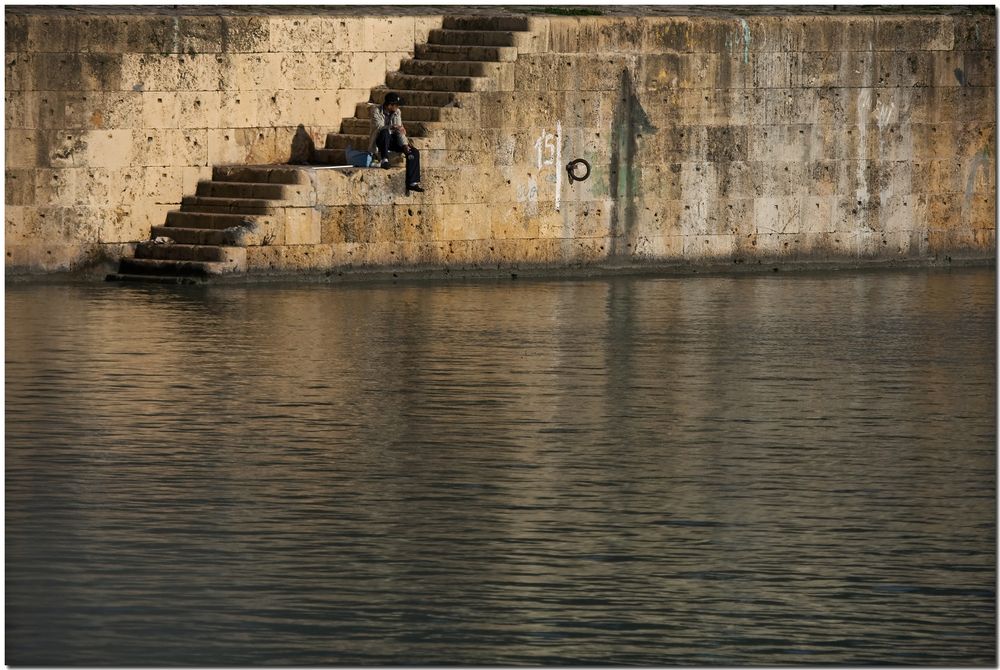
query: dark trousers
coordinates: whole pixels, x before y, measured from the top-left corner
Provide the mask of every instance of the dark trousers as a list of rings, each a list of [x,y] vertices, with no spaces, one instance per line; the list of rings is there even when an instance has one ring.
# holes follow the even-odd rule
[[[404,145],[398,132],[392,132],[387,128],[383,128],[376,137],[376,145],[382,160],[386,160],[390,151],[404,153]],[[409,151],[406,155],[406,185],[420,183],[420,164],[419,151],[410,145]]]

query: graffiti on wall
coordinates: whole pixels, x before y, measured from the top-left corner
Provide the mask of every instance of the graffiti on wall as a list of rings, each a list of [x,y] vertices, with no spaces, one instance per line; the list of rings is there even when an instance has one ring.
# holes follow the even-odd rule
[[[535,142],[536,158],[536,163],[539,173],[550,168],[554,170],[555,186],[555,210],[560,211],[562,172],[559,166],[561,165],[562,144],[561,121],[557,121],[554,135],[545,128]]]

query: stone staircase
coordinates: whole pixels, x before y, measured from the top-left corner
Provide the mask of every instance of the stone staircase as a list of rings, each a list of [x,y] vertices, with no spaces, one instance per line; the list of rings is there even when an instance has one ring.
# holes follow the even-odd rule
[[[310,207],[308,166],[220,166],[214,168],[212,180],[199,182],[195,195],[183,197],[180,210],[168,212],[164,225],[152,227],[150,240],[137,244],[133,258],[121,259],[118,272],[107,276],[110,281],[152,281],[172,283],[199,283],[218,276],[244,273],[247,268],[247,246],[294,243],[296,220]],[[537,35],[532,32],[529,17],[454,17],[445,17],[441,29],[431,30],[427,43],[415,45],[414,57],[402,61],[398,71],[387,74],[386,85],[373,89],[368,102],[357,104],[354,117],[342,120],[340,132],[327,134],[324,148],[314,150],[309,163],[321,165],[346,165],[346,149],[366,150],[369,142],[370,105],[380,104],[388,91],[398,92],[404,99],[403,118],[410,138],[421,152],[430,152],[423,165],[435,165],[434,156],[447,153],[444,129],[454,123],[467,128],[478,121],[463,103],[462,94],[513,89],[513,65],[520,50],[534,51]],[[400,166],[401,157],[392,164]]]
[[[117,273],[108,276],[109,280],[135,280],[186,283],[200,282],[216,275],[244,272],[246,267],[247,246],[285,243],[303,213],[311,213],[310,192],[312,188],[306,171],[286,166],[221,166],[213,169],[213,180],[199,182],[195,196],[184,196],[179,210],[168,212],[164,224],[152,227],[150,240],[137,244],[133,258],[122,259]]]
[[[340,132],[327,134],[324,148],[315,151],[313,162],[338,165],[346,164],[345,149],[367,150],[369,141],[370,106],[383,102],[385,94],[390,91],[399,93],[404,100],[403,117],[410,138],[421,151],[446,149],[441,131],[450,124],[472,122],[470,115],[463,106],[462,94],[513,88],[513,69],[504,65],[516,61],[519,50],[533,49],[536,37],[530,30],[531,26],[529,17],[444,17],[442,29],[431,30],[427,43],[416,45],[414,58],[402,60],[399,71],[388,74],[385,86],[373,88],[368,102],[357,104],[354,117],[343,121]]]

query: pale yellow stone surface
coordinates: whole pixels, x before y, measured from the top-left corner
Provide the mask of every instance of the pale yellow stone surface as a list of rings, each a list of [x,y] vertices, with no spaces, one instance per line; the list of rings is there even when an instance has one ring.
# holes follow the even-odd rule
[[[881,259],[995,255],[995,25],[990,16],[952,14],[925,16],[757,15],[745,16],[538,16],[531,33],[518,37],[518,60],[487,66],[491,80],[480,93],[461,93],[432,135],[420,140],[427,193],[405,195],[400,170],[306,170],[308,181],[286,191],[289,200],[278,216],[261,218],[247,239],[250,272],[317,271],[348,267],[496,267],[506,264],[564,265]],[[77,15],[9,13],[6,64],[6,266],[9,271],[52,271],[81,267],[101,253],[124,254],[211,175],[212,165],[273,164],[288,160],[296,131],[303,130],[319,145],[435,30],[443,18],[410,11],[367,16],[321,13],[231,17],[225,37],[220,16],[90,16],[102,29],[81,31]],[[564,164],[579,157],[592,164],[588,180],[570,183]]]

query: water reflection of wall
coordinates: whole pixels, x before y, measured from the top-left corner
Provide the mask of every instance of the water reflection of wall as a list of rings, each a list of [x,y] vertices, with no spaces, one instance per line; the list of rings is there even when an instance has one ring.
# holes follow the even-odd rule
[[[246,630],[278,647],[293,634],[301,652],[320,665],[339,654],[405,654],[417,644],[448,640],[454,650],[487,663],[504,656],[484,638],[543,661],[552,650],[594,659],[612,636],[619,653],[686,653],[706,653],[708,641],[767,638],[818,645],[835,660],[837,639],[882,646],[915,624],[980,626],[994,569],[995,362],[993,272],[916,273],[435,285],[228,287],[167,290],[15,287],[7,292],[7,436],[8,564],[19,575],[31,564],[63,575],[37,595],[16,578],[7,585],[21,622],[39,621],[70,631],[61,644],[84,646],[94,639],[129,645],[117,632],[136,625],[129,612],[151,611],[206,647]],[[88,637],[71,631],[97,610],[111,623]],[[516,644],[540,638],[555,646]]]

